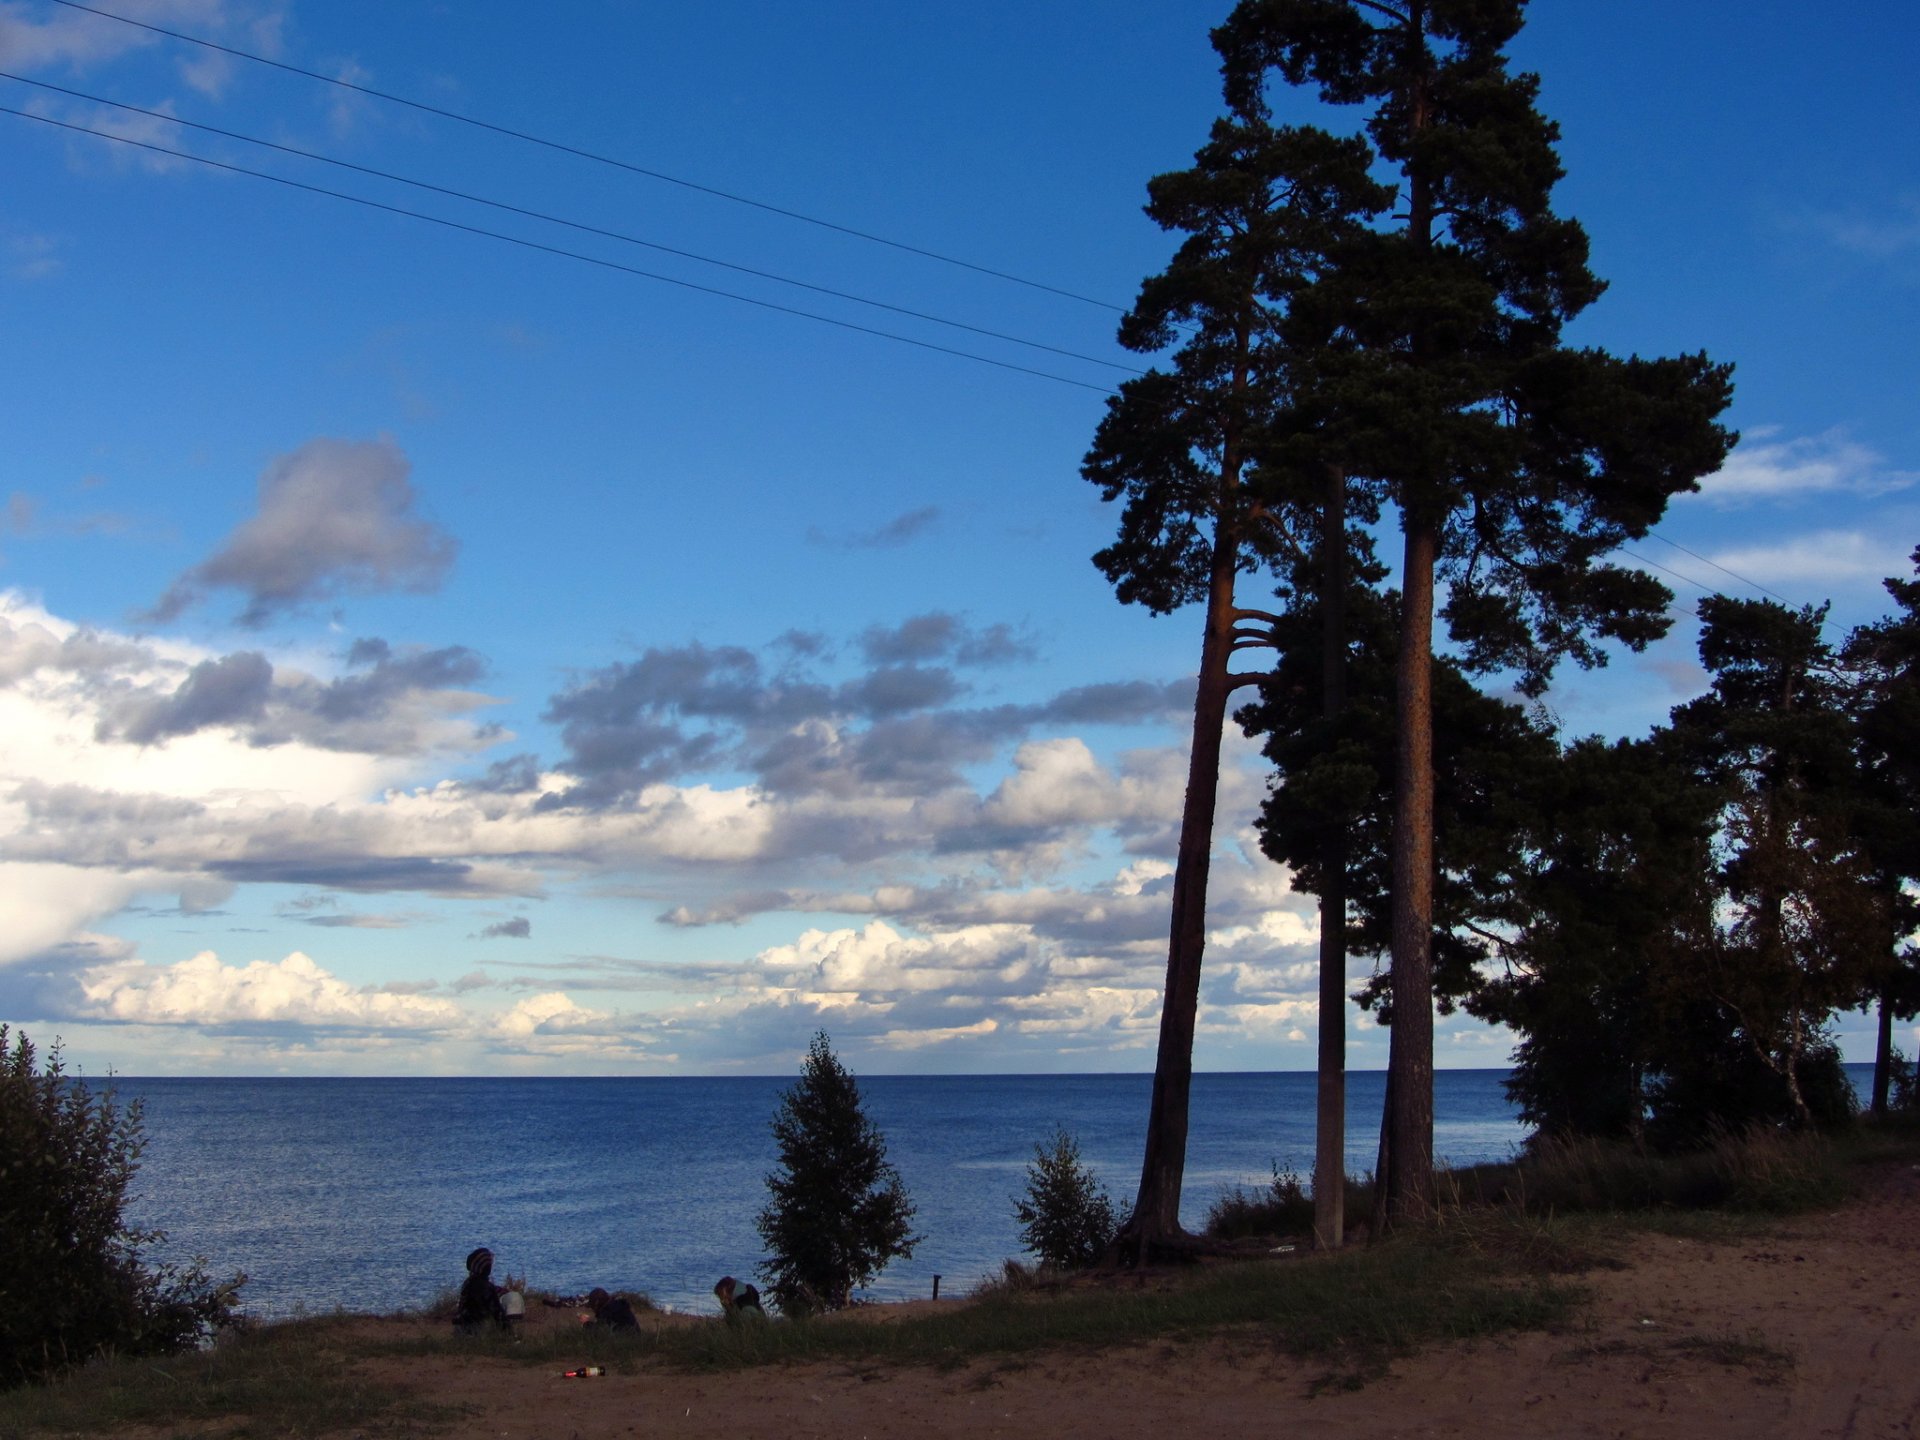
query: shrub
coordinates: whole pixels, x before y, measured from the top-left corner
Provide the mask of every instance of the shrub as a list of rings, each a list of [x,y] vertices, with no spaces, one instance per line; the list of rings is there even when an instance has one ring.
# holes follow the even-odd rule
[[[1291,1166],[1283,1171],[1275,1161],[1270,1184],[1258,1190],[1240,1186],[1222,1192],[1209,1209],[1203,1228],[1205,1234],[1216,1239],[1238,1239],[1275,1236],[1312,1229],[1314,1202],[1302,1178]]]
[[[1314,1205],[1310,1188],[1291,1164],[1284,1170],[1274,1161],[1270,1184],[1255,1190],[1240,1186],[1224,1191],[1208,1210],[1203,1232],[1214,1239],[1231,1240],[1313,1234]],[[1364,1222],[1372,1210],[1372,1177],[1344,1176],[1343,1214],[1348,1227]]]
[[[1077,1138],[1061,1127],[1048,1142],[1035,1142],[1033,1160],[1028,1167],[1026,1195],[1013,1201],[1024,1246],[1048,1267],[1063,1270],[1089,1267],[1099,1259],[1118,1227],[1113,1202],[1081,1159]]]
[[[0,1272],[10,1296],[0,1310],[0,1388],[40,1379],[106,1351],[136,1354],[172,1352],[192,1347],[217,1327],[230,1322],[243,1276],[215,1285],[198,1262],[186,1267],[147,1263],[140,1252],[165,1236],[128,1227],[123,1211],[144,1144],[139,1104],[119,1107],[110,1092],[96,1095],[83,1082],[65,1075],[57,1043],[40,1066],[28,1037],[0,1024]]]
[[[779,1149],[780,1168],[766,1177],[770,1198],[756,1225],[771,1254],[759,1271],[782,1311],[790,1314],[842,1307],[894,1258],[909,1258],[919,1237],[910,1232],[914,1208],[894,1167],[887,1161],[884,1139],[864,1110],[856,1082],[835,1056],[823,1031],[813,1038],[798,1082],[786,1093],[770,1127]]]
[[[1898,1047],[1894,1047],[1889,1057],[1889,1107],[1892,1112],[1907,1115],[1920,1113],[1920,1084],[1917,1080],[1916,1063],[1908,1059]]]

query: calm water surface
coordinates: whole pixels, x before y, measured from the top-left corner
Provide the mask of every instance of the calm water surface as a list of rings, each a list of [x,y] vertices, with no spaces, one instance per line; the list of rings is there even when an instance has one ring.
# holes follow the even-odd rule
[[[463,1255],[480,1243],[496,1250],[496,1274],[524,1275],[535,1287],[575,1294],[598,1284],[639,1290],[674,1308],[711,1308],[711,1286],[722,1273],[750,1276],[762,1254],[754,1224],[776,1156],[767,1124],[791,1078],[427,1079],[118,1079],[119,1094],[144,1100],[149,1147],[136,1184],[135,1221],[170,1232],[166,1257],[208,1256],[216,1273],[247,1272],[246,1308],[264,1315],[336,1309],[383,1311],[421,1305],[463,1277]],[[1037,1141],[1064,1124],[1124,1208],[1137,1181],[1150,1075],[1079,1076],[861,1077],[861,1089],[916,1206],[921,1242],[911,1260],[894,1262],[870,1292],[879,1299],[926,1295],[938,1273],[945,1293],[964,1289],[1021,1251],[1011,1208]],[[1273,1163],[1311,1170],[1314,1078],[1310,1073],[1196,1074],[1182,1216],[1194,1226],[1224,1189],[1268,1181]],[[1504,1069],[1437,1073],[1435,1152],[1454,1164],[1506,1157],[1524,1135],[1501,1087]],[[1363,1172],[1374,1165],[1383,1075],[1360,1071],[1349,1078],[1348,1168]]]

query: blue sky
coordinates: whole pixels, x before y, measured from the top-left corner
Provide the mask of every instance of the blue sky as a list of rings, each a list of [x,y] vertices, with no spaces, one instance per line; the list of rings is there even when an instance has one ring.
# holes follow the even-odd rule
[[[786,1071],[815,1027],[869,1071],[1150,1069],[1197,618],[1123,609],[1088,561],[1116,520],[1076,472],[1119,364],[1114,311],[1172,247],[1139,212],[1147,177],[1185,164],[1219,106],[1208,33],[1224,2],[456,6],[412,0],[116,0],[123,14],[1106,302],[1067,299],[38,1],[0,0],[2,104],[43,120],[1,114],[0,320],[7,359],[0,409],[0,1012],[97,1073],[614,1073]],[[1609,290],[1572,338],[1647,355],[1699,349],[1736,364],[1738,450],[1636,553],[1673,574],[1682,623],[1647,655],[1563,676],[1548,699],[1570,732],[1638,733],[1701,687],[1686,611],[1704,588],[1832,604],[1836,628],[1873,617],[1920,535],[1915,326],[1920,275],[1920,102],[1909,80],[1920,24],[1909,6],[1540,5],[1516,50],[1564,133],[1561,208],[1585,222]],[[1313,916],[1244,830],[1265,783],[1248,747],[1233,744],[1225,787],[1198,1061],[1206,1069],[1311,1066]],[[1032,369],[1023,374],[53,128],[45,119],[98,129]],[[169,124],[45,87],[109,99],[1075,352],[1027,348]],[[1440,1064],[1500,1064],[1505,1037],[1461,1018],[1441,1024]],[[1356,1018],[1351,1063],[1383,1064],[1382,1034]]]

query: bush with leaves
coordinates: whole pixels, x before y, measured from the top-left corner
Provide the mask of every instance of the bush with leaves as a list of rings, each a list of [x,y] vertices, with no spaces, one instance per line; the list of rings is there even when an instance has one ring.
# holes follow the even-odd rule
[[[919,1237],[910,1230],[915,1208],[887,1156],[883,1136],[864,1110],[857,1083],[834,1054],[824,1031],[814,1036],[798,1082],[786,1092],[770,1126],[779,1150],[780,1168],[766,1177],[770,1199],[756,1223],[770,1256],[759,1268],[781,1310],[789,1315],[843,1307],[894,1258],[909,1258]]]
[[[164,1239],[162,1233],[131,1228],[123,1214],[144,1143],[139,1102],[121,1108],[109,1092],[96,1094],[81,1080],[66,1076],[57,1043],[41,1065],[27,1036],[0,1023],[0,1281],[9,1296],[0,1309],[0,1388],[42,1379],[107,1350],[127,1354],[165,1353],[190,1348],[231,1319],[243,1275],[216,1285],[198,1262],[186,1267],[146,1262],[141,1250]]]
[[[1097,1262],[1118,1228],[1113,1203],[1091,1169],[1082,1162],[1077,1137],[1060,1127],[1048,1141],[1035,1143],[1033,1160],[1028,1167],[1026,1194],[1014,1200],[1014,1213],[1020,1224],[1023,1243],[1044,1265],[1057,1270],[1083,1269]]]

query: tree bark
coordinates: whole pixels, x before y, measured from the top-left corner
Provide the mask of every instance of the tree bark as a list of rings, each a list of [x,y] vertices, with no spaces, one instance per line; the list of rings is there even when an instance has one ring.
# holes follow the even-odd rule
[[[1195,706],[1189,770],[1173,884],[1168,963],[1155,1073],[1140,1186],[1133,1212],[1114,1242],[1113,1254],[1124,1263],[1149,1263],[1158,1256],[1192,1253],[1193,1239],[1180,1225],[1178,1211],[1188,1134],[1193,1045],[1205,935],[1206,900],[1223,731],[1231,685],[1228,670],[1232,641],[1236,544],[1224,521],[1216,540]]]
[[[1391,841],[1390,991],[1392,1000],[1387,1108],[1381,1128],[1385,1163],[1376,1213],[1386,1226],[1429,1215],[1433,1201],[1431,944],[1434,867],[1434,779],[1432,755],[1431,657],[1435,575],[1442,519],[1426,476],[1412,476],[1399,492],[1403,533],[1403,603],[1396,668],[1396,744],[1394,820]],[[1431,58],[1426,51],[1426,7],[1422,0],[1407,0],[1405,39],[1411,76],[1407,97],[1410,130],[1416,137],[1431,125],[1429,86]],[[1432,183],[1417,151],[1408,160],[1408,243],[1423,263],[1432,250],[1435,208]],[[1425,362],[1431,345],[1418,327],[1410,337],[1414,364]]]
[[[1384,1124],[1389,1160],[1385,1186],[1387,1224],[1424,1217],[1431,1211],[1433,1196],[1432,1118],[1433,1028],[1431,961],[1434,858],[1434,779],[1432,750],[1431,651],[1438,522],[1429,513],[1404,511],[1403,603],[1396,669],[1396,759],[1394,824],[1391,845],[1391,952],[1390,1105]]]
[[[1870,1113],[1878,1118],[1887,1115],[1889,1104],[1892,1051],[1892,1025],[1891,982],[1883,982],[1878,997],[1877,1037],[1870,1106]]]
[[[1315,1244],[1320,1249],[1338,1249],[1344,1243],[1345,1137],[1346,874],[1348,849],[1344,827],[1327,835],[1321,853],[1316,1149],[1313,1185]],[[1322,511],[1323,713],[1335,735],[1346,704],[1346,475],[1340,468],[1329,468],[1327,498]]]

